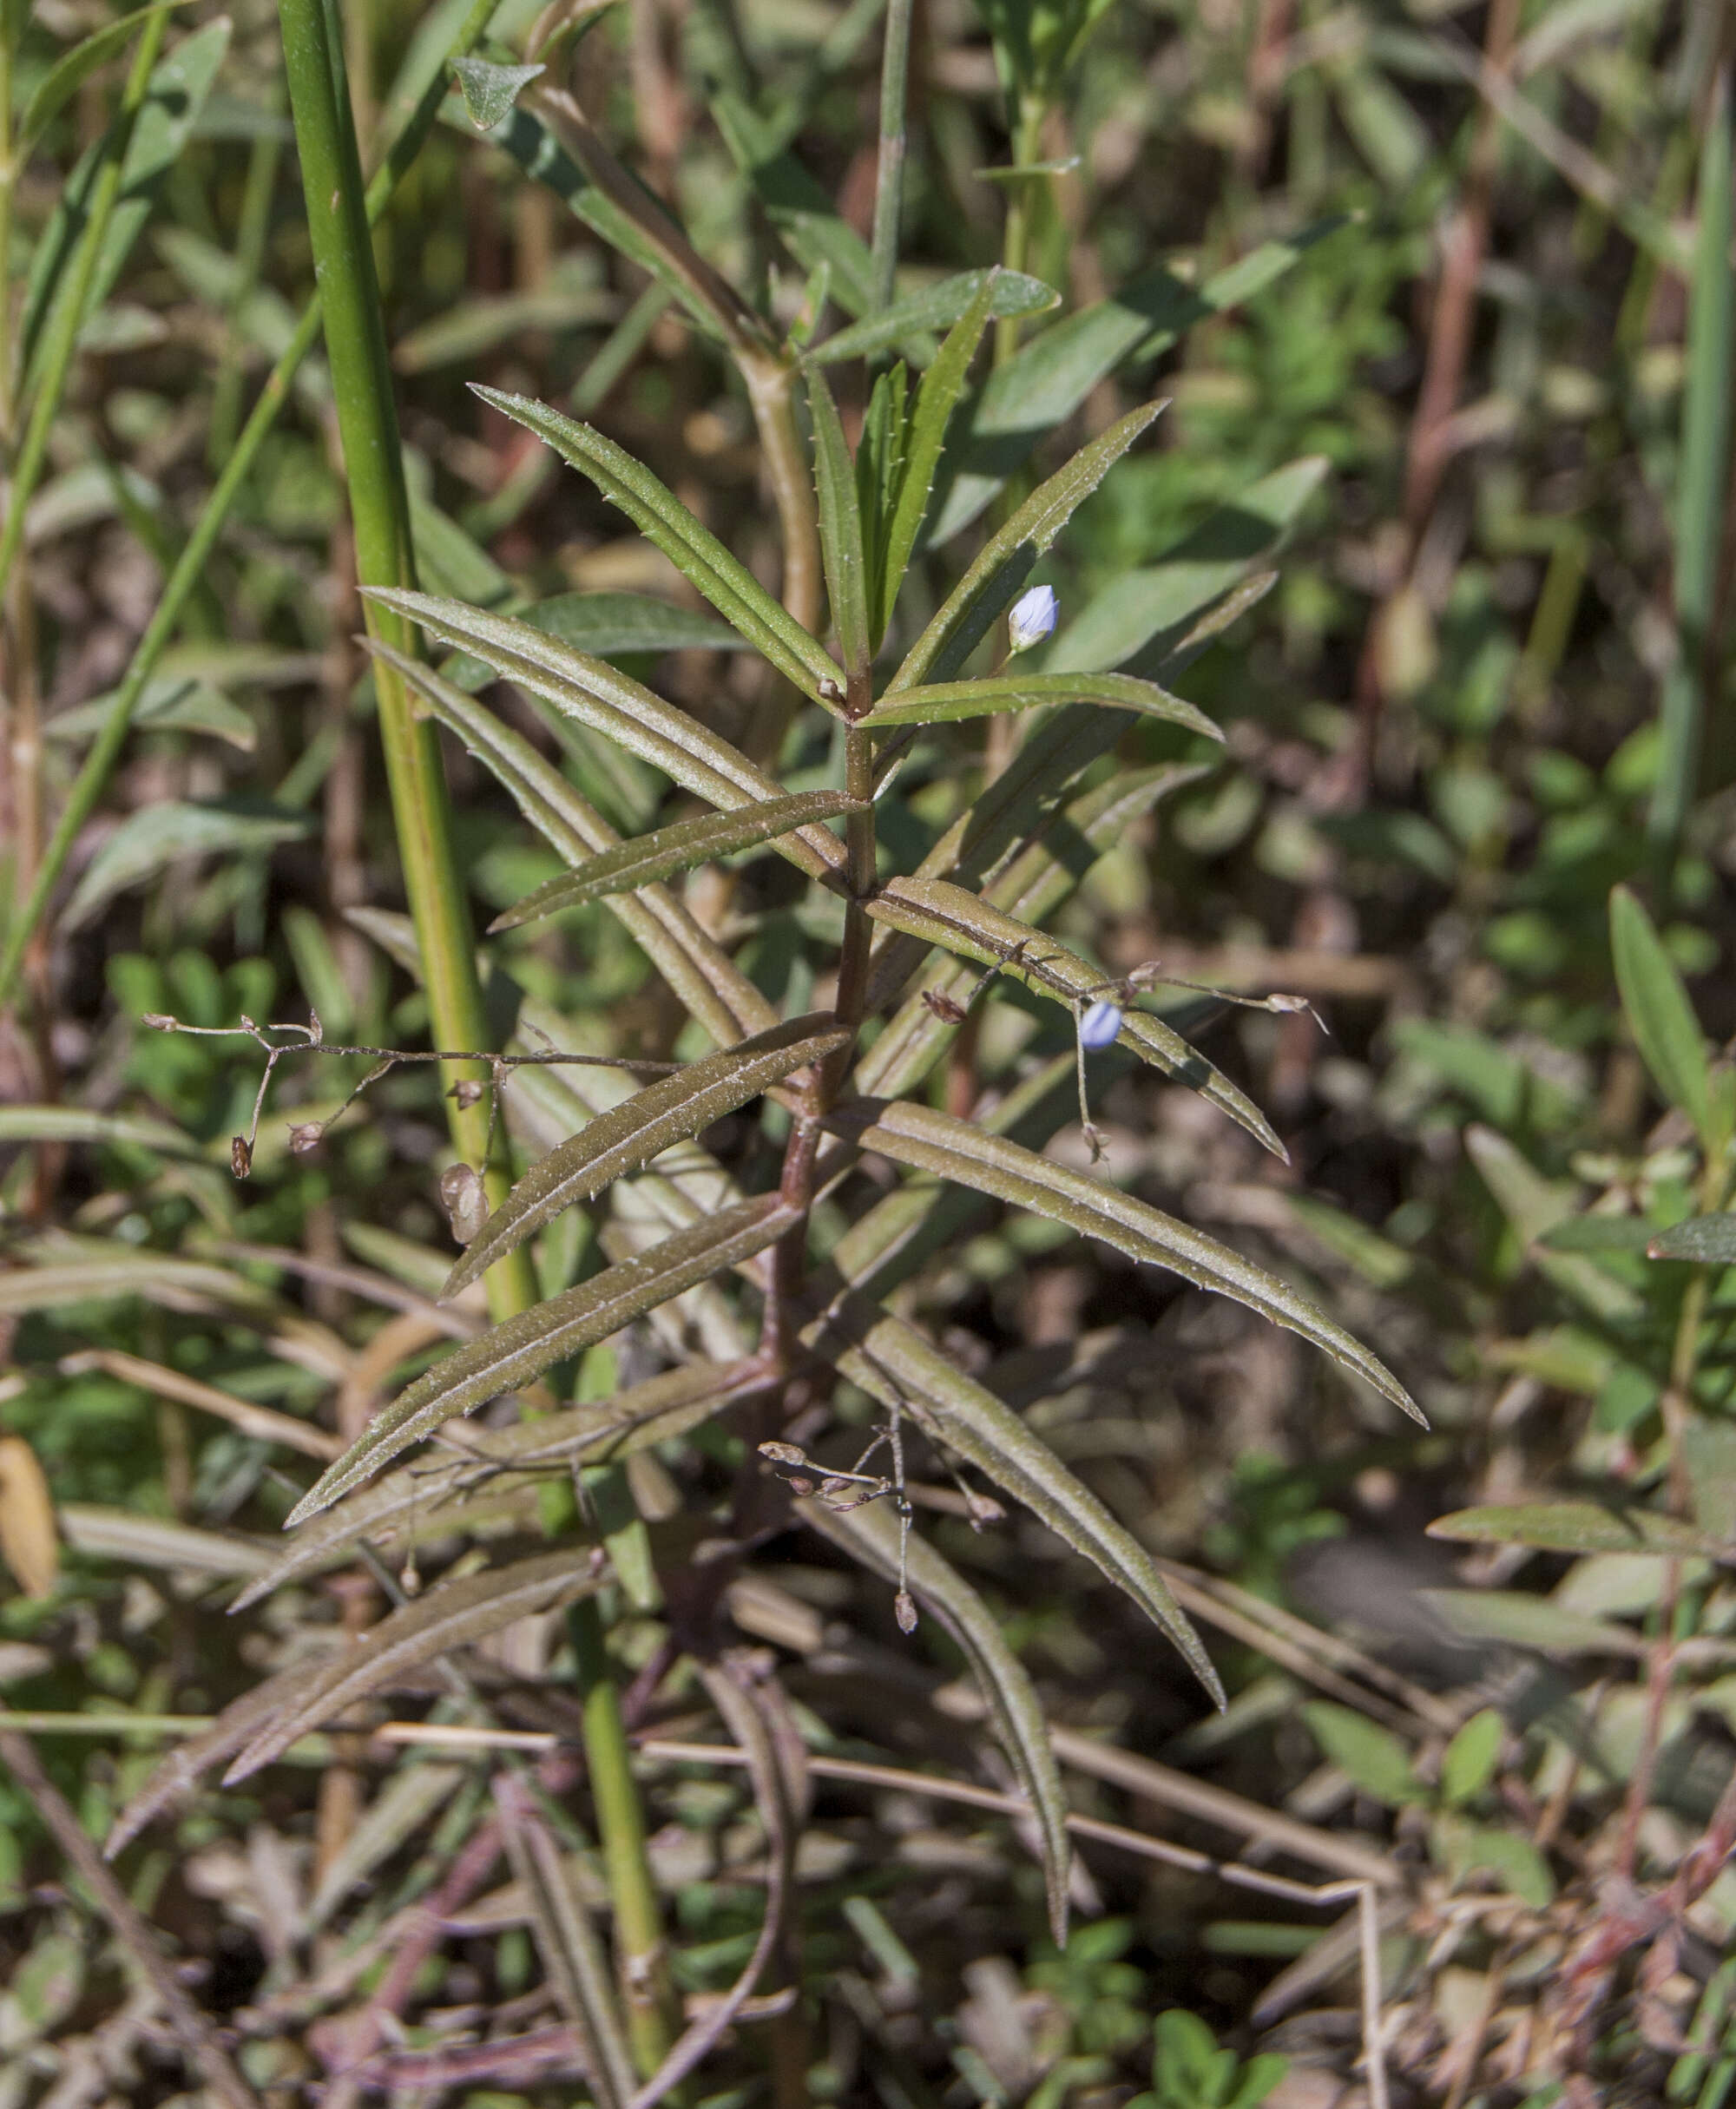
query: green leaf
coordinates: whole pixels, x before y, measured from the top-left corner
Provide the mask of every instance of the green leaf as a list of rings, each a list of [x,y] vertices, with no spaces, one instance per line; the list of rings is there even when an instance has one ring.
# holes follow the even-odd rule
[[[1024,317],[1054,309],[1061,296],[1041,280],[1016,271],[993,268],[961,273],[898,300],[878,314],[838,332],[806,353],[809,365],[827,365],[874,355],[886,349],[904,345],[913,334],[950,328],[973,308],[986,290],[988,296],[984,319]]]
[[[1254,562],[1268,560],[1325,476],[1329,463],[1324,456],[1299,459],[1255,483],[1208,515],[1198,528],[1149,567],[1124,573],[1099,593],[1052,642],[1042,663],[1047,672],[1094,672],[1123,666],[1152,646],[1159,654],[1188,620],[1242,579]]]
[[[273,1762],[299,1738],[404,1673],[454,1649],[480,1639],[523,1617],[575,1600],[602,1585],[587,1547],[574,1547],[443,1583],[394,1611],[334,1656],[329,1656],[234,1758],[223,1782],[231,1786]]]
[[[1646,1654],[1648,1644],[1639,1635],[1621,1626],[1524,1592],[1489,1589],[1434,1589],[1417,1591],[1417,1602],[1453,1633],[1466,1640],[1503,1644],[1567,1657],[1589,1652],[1634,1658]]]
[[[1039,555],[1046,550],[1078,507],[1166,405],[1155,401],[1128,413],[1075,455],[1063,469],[1045,482],[987,543],[917,641],[889,685],[888,695],[912,688],[932,678],[944,680],[954,674],[1016,594]]]
[[[871,654],[866,572],[855,471],[830,388],[821,370],[813,367],[808,374],[808,391],[813,425],[819,529],[832,614],[845,667],[852,680],[860,683],[867,673]]]
[[[702,1361],[661,1375],[609,1396],[499,1429],[465,1430],[465,1454],[421,1458],[347,1495],[296,1529],[284,1551],[246,1586],[229,1608],[236,1613],[291,1582],[346,1558],[361,1538],[396,1551],[459,1528],[456,1511],[460,1499],[475,1486],[510,1504],[520,1493],[579,1467],[615,1462],[694,1428],[767,1385],[765,1366],[750,1361],[727,1364]]]
[[[1499,1761],[1505,1730],[1500,1711],[1487,1707],[1474,1714],[1456,1731],[1442,1756],[1440,1783],[1443,1799],[1450,1806],[1460,1806],[1482,1792],[1492,1781]]]
[[[863,802],[837,792],[796,793],[679,823],[632,840],[548,882],[496,917],[488,929],[492,935],[562,910],[641,888],[693,865],[766,844],[796,828],[868,810]]]
[[[34,89],[18,121],[11,151],[16,167],[23,168],[49,124],[92,74],[130,43],[137,32],[153,15],[185,3],[187,0],[157,0],[155,5],[139,9],[102,26],[62,56]]]
[[[1457,1884],[1471,1872],[1484,1871],[1497,1875],[1507,1892],[1537,1912],[1546,1909],[1555,1898],[1555,1884],[1545,1856],[1532,1841],[1513,1831],[1498,1828],[1475,1827],[1445,1819],[1439,1826],[1438,1856],[1443,1860],[1450,1880]]]
[[[1424,1426],[1424,1416],[1395,1376],[1357,1340],[1278,1277],[1222,1245],[1118,1189],[924,1105],[869,1100],[848,1102],[832,1113],[827,1124],[863,1148],[970,1186],[1110,1245],[1134,1259],[1167,1268],[1200,1288],[1224,1295],[1302,1337]]]
[[[859,721],[867,728],[937,723],[1064,703],[1091,703],[1178,724],[1220,743],[1224,734],[1193,705],[1168,693],[1154,683],[1116,673],[1010,673],[906,688],[887,697]]]
[[[539,1956],[559,2010],[580,2043],[588,2084],[597,2109],[628,2109],[635,2093],[635,2072],[611,1969],[577,1884],[571,1859],[559,1850],[523,1780],[503,1775],[495,1793],[510,1863],[527,1898]]]
[[[1564,1292],[1601,1317],[1637,1317],[1644,1306],[1637,1294],[1582,1254],[1553,1252],[1535,1242],[1575,1210],[1581,1195],[1575,1184],[1547,1180],[1506,1137],[1477,1123],[1465,1130],[1466,1150],[1521,1239],[1532,1249],[1532,1257],[1540,1271]]]
[[[496,671],[668,775],[674,782],[727,811],[779,797],[781,787],[726,740],[605,661],[575,651],[529,624],[427,595],[395,589],[364,588],[365,595],[411,618],[430,635],[478,656]],[[845,861],[845,847],[828,833],[822,841],[796,833],[789,838],[785,853],[812,877]],[[373,643],[375,655],[399,663],[389,647]],[[413,678],[412,662],[399,667],[407,680]]]
[[[201,805],[170,801],[145,806],[132,813],[109,835],[85,870],[58,923],[64,933],[86,924],[114,896],[151,877],[181,858],[194,856],[261,855],[282,843],[306,838],[312,825],[306,815],[277,808],[218,801]]]
[[[456,58],[450,62],[471,122],[481,131],[491,131],[506,120],[523,89],[547,70],[543,64],[500,65],[475,56]]]
[[[923,1608],[937,1617],[964,1655],[986,1702],[998,1737],[1034,1810],[1041,1837],[1050,1926],[1057,1945],[1066,1945],[1070,1849],[1067,1830],[1067,1799],[1037,1695],[996,1617],[975,1589],[921,1536],[912,1533],[904,1551],[910,1587]],[[899,1530],[895,1518],[878,1505],[841,1512],[813,1499],[795,1501],[794,1511],[806,1526],[842,1547],[895,1586],[901,1581]]]
[[[868,576],[867,593],[873,649],[878,651],[903,576],[889,569],[888,542],[906,471],[910,430],[906,367],[902,361],[876,378],[864,418],[856,453],[856,481]]]
[[[655,476],[601,433],[530,400],[473,384],[473,393],[536,435],[593,482],[681,570],[733,627],[805,693],[837,709],[829,691],[840,699],[844,685],[841,670],[820,645],[759,583],[749,571]]]
[[[210,734],[244,752],[251,752],[257,745],[257,731],[253,719],[222,692],[208,683],[183,675],[159,674],[148,680],[130,721],[136,731],[177,731]],[[56,741],[77,741],[99,734],[115,709],[120,691],[112,691],[49,718],[43,727],[44,736]]]
[[[910,1411],[934,1438],[953,1449],[1035,1514],[1134,1600],[1176,1645],[1217,1705],[1225,1705],[1220,1682],[1194,1630],[1142,1547],[1006,1404],[960,1370],[912,1327],[879,1308],[870,1298],[845,1290],[803,1332],[804,1343],[891,1410]]]
[[[654,1082],[592,1121],[532,1167],[486,1221],[453,1268],[443,1293],[448,1300],[567,1208],[593,1198],[617,1179],[646,1165],[673,1144],[693,1137],[799,1068],[821,1061],[850,1042],[850,1032],[823,1024],[819,1014],[780,1023],[769,1031],[702,1058]]]
[[[1484,1506],[1449,1514],[1427,1526],[1430,1536],[1462,1542],[1510,1544],[1568,1553],[1655,1553],[1722,1557],[1727,1549],[1720,1540],[1672,1517],[1647,1510],[1608,1507],[1588,1501]]]
[[[619,847],[620,838],[529,742],[477,702],[419,663],[398,654],[399,667],[424,702],[503,784],[529,822],[569,864],[578,868],[595,854]],[[666,889],[657,885],[632,895],[608,897],[606,904],[637,942],[691,1014],[720,1044],[728,1045],[746,1032],[763,1031],[777,1022],[773,1008]]]
[[[0,1105],[0,1143],[70,1142],[133,1146],[177,1158],[200,1160],[206,1155],[205,1147],[182,1130],[166,1122],[140,1115],[115,1115],[66,1105]]]
[[[687,649],[739,651],[750,647],[735,631],[709,614],[646,595],[608,590],[560,595],[516,611],[520,620],[582,652],[607,660],[635,654],[661,654]]]
[[[919,385],[904,437],[895,494],[878,562],[878,635],[884,634],[925,520],[935,479],[958,399],[987,324],[996,290],[996,276],[992,273],[951,330]]]
[[[1069,803],[989,883],[982,897],[987,905],[1025,925],[1038,926],[1065,901],[1094,864],[1164,797],[1208,773],[1202,766],[1160,765],[1144,770],[1124,771]],[[958,1028],[934,1013],[917,991],[908,998],[856,1068],[855,1088],[864,1094],[900,1099],[914,1092]],[[966,1004],[978,977],[968,966],[946,966],[925,985],[929,991]],[[899,969],[891,961],[884,985],[871,969],[868,1010],[877,1011]]]
[[[1031,989],[1072,1008],[1103,992],[1105,977],[1055,939],[992,907],[977,896],[947,882],[899,878],[891,882],[865,905],[871,918],[894,929],[992,966]],[[1282,1159],[1284,1147],[1261,1112],[1245,1094],[1171,1028],[1148,1012],[1126,1009],[1117,1042],[1201,1094]]]
[[[446,1422],[528,1383],[547,1369],[608,1337],[633,1318],[762,1251],[802,1219],[773,1193],[737,1204],[503,1323],[442,1360],[377,1415],[363,1435],[291,1512],[286,1528],[320,1512],[396,1455]]]
[[[871,250],[838,213],[829,194],[804,169],[791,153],[773,144],[757,115],[737,97],[723,93],[712,98],[709,108],[731,154],[751,184],[771,223],[787,248],[806,270],[828,269],[832,295],[852,315],[870,314],[876,306],[875,277]]]
[[[1711,1265],[1736,1264],[1736,1214],[1720,1212],[1689,1219],[1654,1235],[1646,1249],[1652,1258],[1688,1261]]]
[[[1610,897],[1610,932],[1617,984],[1628,1027],[1654,1080],[1667,1103],[1687,1114],[1703,1140],[1711,1141],[1709,1073],[1703,1035],[1682,980],[1639,900],[1626,886],[1616,886]]]
[[[1104,299],[1045,329],[989,377],[972,406],[930,540],[937,547],[974,521],[1045,437],[1076,412],[1096,385],[1127,359],[1149,362],[1174,345],[1192,324],[1270,286],[1311,246],[1345,224],[1335,218],[1315,224],[1287,240],[1266,244],[1196,289],[1161,265],[1139,275]]]
[[[192,135],[230,43],[231,23],[220,16],[188,36],[154,69],[128,143],[118,193],[88,290],[86,316],[95,313],[107,301],[168,175]],[[102,156],[101,141],[83,155],[62,188],[54,213],[33,249],[18,336],[19,355],[26,378],[19,400],[28,400],[40,382],[39,361],[52,334],[48,326],[57,301],[70,295],[73,254],[89,219]]]
[[[1424,1800],[1424,1792],[1413,1773],[1410,1750],[1398,1738],[1350,1708],[1323,1701],[1305,1702],[1299,1711],[1329,1762],[1345,1773],[1360,1790],[1390,1807]]]

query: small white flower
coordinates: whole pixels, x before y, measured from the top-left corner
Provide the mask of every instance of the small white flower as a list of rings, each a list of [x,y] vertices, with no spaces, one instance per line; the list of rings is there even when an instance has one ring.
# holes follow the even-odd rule
[[[1123,1015],[1120,1007],[1108,999],[1098,999],[1087,1009],[1079,1024],[1079,1038],[1082,1045],[1088,1051],[1101,1051],[1115,1044],[1123,1024]]]
[[[1010,651],[1016,653],[1028,649],[1049,636],[1055,626],[1058,607],[1055,588],[1046,585],[1034,588],[1021,597],[1010,611],[1009,621]]]

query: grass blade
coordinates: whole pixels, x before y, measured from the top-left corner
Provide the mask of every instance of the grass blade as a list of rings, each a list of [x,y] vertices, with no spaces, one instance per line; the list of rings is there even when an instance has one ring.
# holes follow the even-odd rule
[[[1277,1276],[1134,1197],[921,1104],[873,1101],[847,1104],[832,1114],[829,1125],[864,1148],[968,1186],[1112,1245],[1130,1258],[1167,1268],[1201,1289],[1226,1296],[1305,1339],[1424,1426],[1422,1412],[1391,1371],[1355,1338]]]
[[[592,1199],[616,1179],[641,1167],[674,1143],[689,1139],[799,1069],[824,1060],[850,1041],[849,1032],[831,1027],[816,1031],[822,1019],[815,1015],[779,1024],[769,1031],[700,1059],[641,1090],[551,1152],[516,1184],[505,1201],[487,1220],[451,1271],[443,1294],[448,1299],[567,1208]]]
[[[1610,935],[1616,980],[1625,1017],[1648,1070],[1666,1102],[1687,1114],[1702,1137],[1710,1139],[1711,1085],[1704,1038],[1681,977],[1641,903],[1628,887],[1617,885],[1610,898]]]
[[[657,478],[600,432],[524,397],[477,386],[474,393],[541,438],[583,474],[674,562],[707,600],[782,673],[806,694],[836,710],[844,686],[841,670],[815,638],[788,615],[746,568]]]
[[[737,1204],[557,1296],[503,1323],[441,1361],[376,1416],[365,1433],[297,1505],[286,1523],[286,1529],[322,1511],[386,1462],[443,1424],[531,1381],[547,1369],[604,1338],[635,1317],[766,1248],[801,1218],[773,1193]]]

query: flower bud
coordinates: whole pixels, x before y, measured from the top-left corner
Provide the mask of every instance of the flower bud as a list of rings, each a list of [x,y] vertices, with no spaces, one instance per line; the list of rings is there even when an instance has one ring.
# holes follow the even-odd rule
[[[1088,1051],[1101,1051],[1115,1044],[1123,1024],[1123,1015],[1120,1007],[1109,999],[1099,999],[1089,1005],[1080,1022],[1079,1036],[1082,1044]]]
[[[481,1177],[474,1168],[461,1160],[447,1167],[439,1177],[440,1197],[447,1212],[454,1239],[462,1245],[469,1245],[489,1218],[488,1201]]]
[[[1016,602],[1009,616],[1009,649],[1015,653],[1028,649],[1049,636],[1055,627],[1057,615],[1057,601],[1054,588],[1045,585],[1032,588]]]

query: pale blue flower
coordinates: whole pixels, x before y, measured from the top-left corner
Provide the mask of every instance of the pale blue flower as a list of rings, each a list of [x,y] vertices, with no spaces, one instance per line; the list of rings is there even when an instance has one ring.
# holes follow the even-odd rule
[[[1082,1045],[1089,1051],[1101,1051],[1115,1044],[1123,1024],[1122,1009],[1109,999],[1100,999],[1092,1002],[1086,1010],[1079,1024],[1079,1036]]]
[[[1054,588],[1045,585],[1031,588],[1015,603],[1009,618],[1009,647],[1014,654],[1028,649],[1049,636],[1055,628],[1059,607]]]

